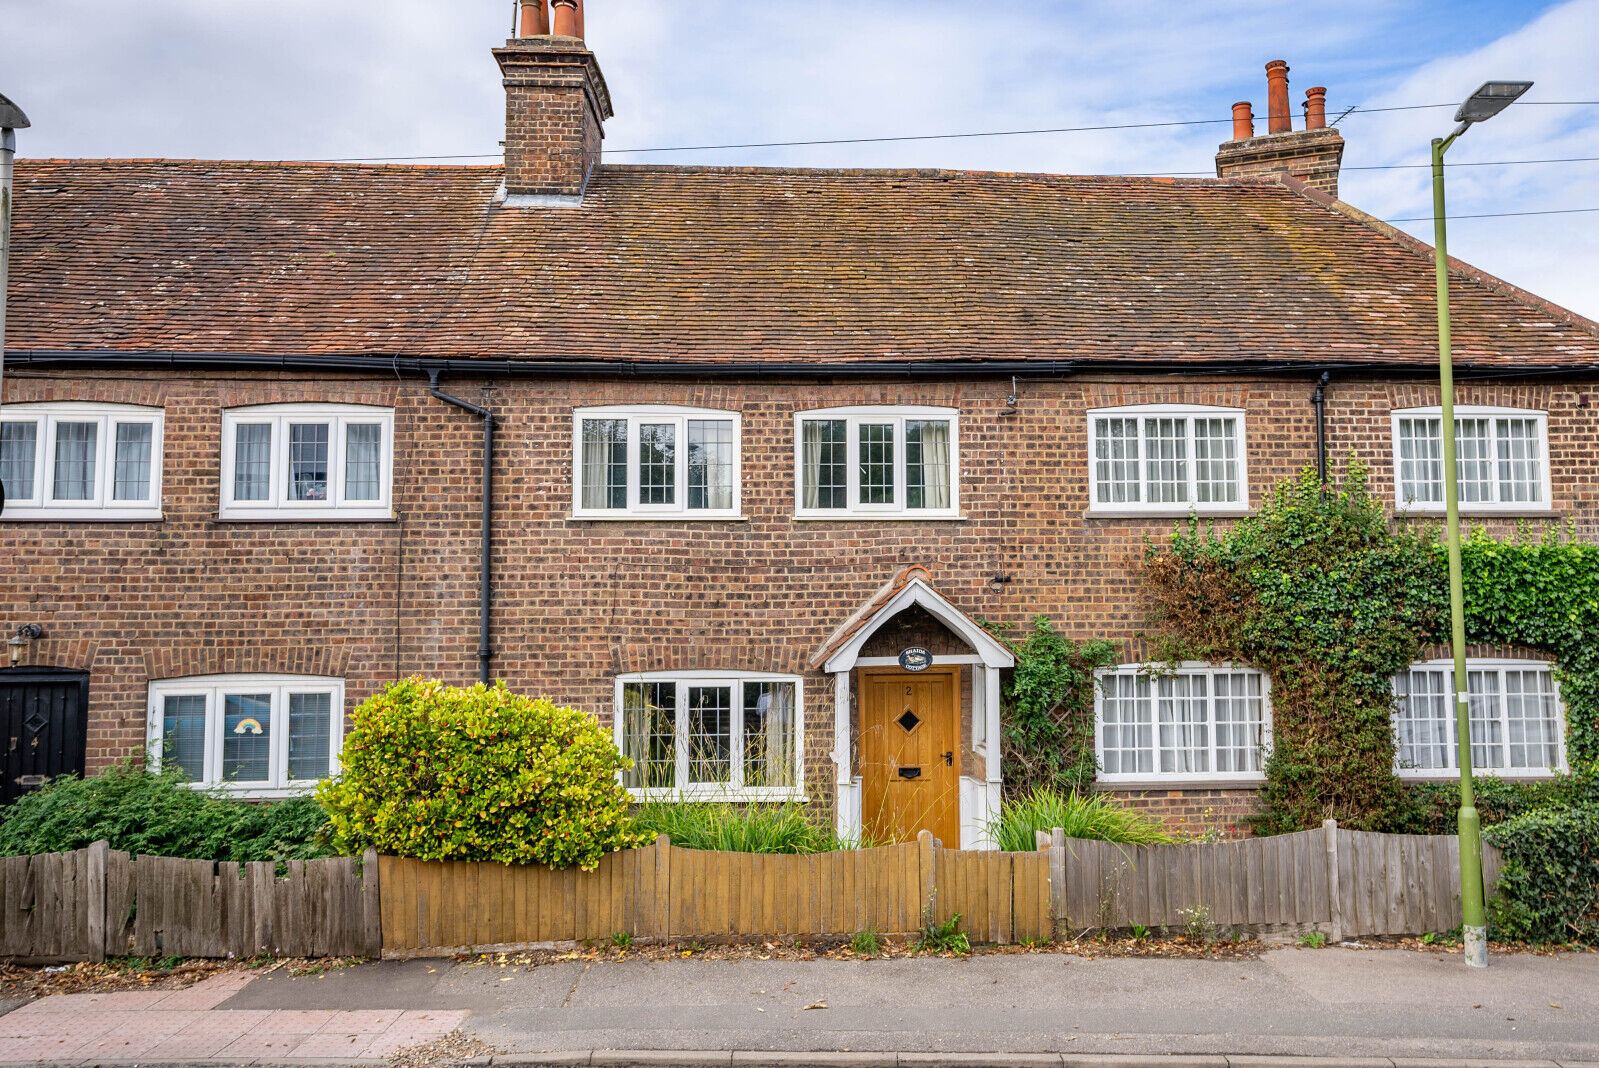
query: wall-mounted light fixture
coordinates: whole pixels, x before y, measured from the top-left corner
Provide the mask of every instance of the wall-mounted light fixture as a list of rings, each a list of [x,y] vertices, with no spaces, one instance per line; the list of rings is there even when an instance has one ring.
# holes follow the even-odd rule
[[[1011,415],[1016,414],[1018,398],[1017,378],[1013,375],[1012,380],[1012,387],[1009,395],[1006,400],[1006,407],[1001,411],[1000,415]]]
[[[1006,586],[1013,581],[1014,576],[1001,572],[997,572],[989,579],[989,584],[992,590],[996,593],[1002,592]]]
[[[10,667],[17,667],[31,642],[43,638],[44,634],[42,626],[38,624],[24,624],[17,627],[12,637],[7,640]]]

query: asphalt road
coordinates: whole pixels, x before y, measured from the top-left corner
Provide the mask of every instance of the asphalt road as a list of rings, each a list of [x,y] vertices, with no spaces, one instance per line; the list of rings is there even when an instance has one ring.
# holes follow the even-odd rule
[[[1487,971],[1468,970],[1458,955],[1408,950],[1292,947],[1244,960],[1094,959],[1051,954],[867,961],[769,961],[559,962],[531,968],[429,961],[371,964],[315,978],[269,975],[252,983],[219,1008],[346,1008],[469,1009],[467,1031],[507,1053],[583,1050],[925,1051],[1295,1055],[1599,1061],[1599,954],[1496,956]]]

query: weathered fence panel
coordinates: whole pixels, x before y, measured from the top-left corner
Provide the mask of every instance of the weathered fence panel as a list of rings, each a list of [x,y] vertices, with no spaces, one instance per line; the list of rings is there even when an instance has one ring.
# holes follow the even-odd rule
[[[353,857],[289,862],[287,878],[276,878],[272,863],[237,864],[161,857],[132,857],[101,842],[75,852],[0,859],[0,957],[52,961],[97,960],[120,955],[209,957],[377,955],[381,952],[375,853],[360,865]]]
[[[1055,919],[1062,928],[1182,927],[1191,921],[1258,933],[1320,929],[1336,938],[1424,933],[1455,927],[1459,916],[1459,845],[1455,836],[1392,835],[1343,830],[1330,823],[1321,830],[1239,841],[1151,846],[1133,846],[1087,840],[1057,840],[1049,845],[1052,866],[1065,889],[1054,901]],[[1503,859],[1498,850],[1487,846],[1484,857],[1485,884],[1491,894]]]

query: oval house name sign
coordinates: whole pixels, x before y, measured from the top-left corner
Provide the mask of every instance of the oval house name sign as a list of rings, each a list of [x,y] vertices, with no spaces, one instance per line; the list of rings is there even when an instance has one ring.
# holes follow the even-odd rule
[[[933,656],[929,650],[923,647],[910,647],[905,649],[899,654],[898,661],[900,666],[907,671],[916,672],[924,671],[932,665]]]

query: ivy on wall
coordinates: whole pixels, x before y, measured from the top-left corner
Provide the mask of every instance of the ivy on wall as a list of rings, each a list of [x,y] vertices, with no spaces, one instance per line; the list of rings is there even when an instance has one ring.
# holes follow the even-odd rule
[[[1118,663],[1120,650],[1116,644],[1101,639],[1078,643],[1060,634],[1046,616],[1037,616],[1025,638],[1016,641],[1001,635],[1017,658],[1003,694],[1002,723],[1002,769],[1007,797],[1024,797],[1040,786],[1062,791],[1085,790],[1098,772],[1094,746],[1094,671]]]
[[[1218,533],[1192,520],[1163,546],[1150,545],[1144,571],[1154,602],[1152,617],[1164,658],[1246,662],[1268,673],[1272,682],[1273,740],[1256,828],[1263,833],[1280,833],[1315,826],[1329,816],[1358,829],[1384,829],[1401,820],[1404,790],[1394,772],[1391,677],[1414,661],[1428,639],[1447,625],[1447,586],[1440,582],[1434,530],[1391,529],[1380,503],[1368,490],[1365,468],[1353,464],[1342,483],[1324,487],[1312,470],[1279,485],[1261,511]]]

